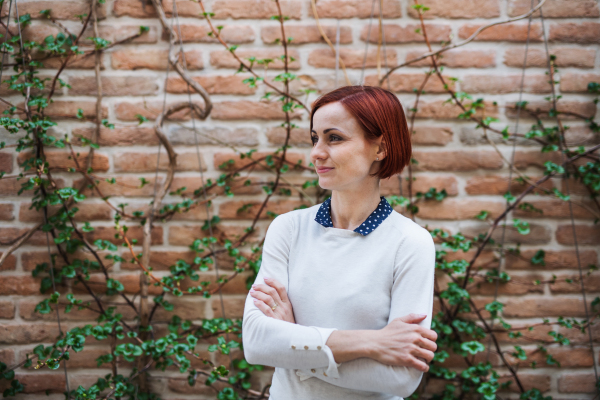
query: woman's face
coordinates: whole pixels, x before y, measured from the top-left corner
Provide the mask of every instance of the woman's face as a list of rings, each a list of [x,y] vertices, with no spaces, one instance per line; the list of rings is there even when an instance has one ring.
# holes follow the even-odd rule
[[[377,172],[379,166],[379,162],[383,160],[383,153],[378,154],[381,137],[374,143],[370,143],[366,140],[364,132],[355,118],[338,101],[326,105],[318,109],[313,116],[313,130],[311,134],[313,146],[310,155],[311,161],[315,166],[319,179],[319,184],[323,189],[334,190],[359,190],[366,185],[369,180],[378,178],[368,175]],[[379,161],[375,160],[379,156]]]

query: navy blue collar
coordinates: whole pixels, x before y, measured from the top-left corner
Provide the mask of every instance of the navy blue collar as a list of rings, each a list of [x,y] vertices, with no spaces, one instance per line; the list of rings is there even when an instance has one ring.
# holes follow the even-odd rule
[[[374,230],[394,211],[387,201],[384,196],[380,196],[380,202],[378,206],[361,225],[353,231],[361,234],[361,235],[365,236]],[[314,220],[325,227],[333,227],[331,216],[331,197],[330,197],[322,203]]]

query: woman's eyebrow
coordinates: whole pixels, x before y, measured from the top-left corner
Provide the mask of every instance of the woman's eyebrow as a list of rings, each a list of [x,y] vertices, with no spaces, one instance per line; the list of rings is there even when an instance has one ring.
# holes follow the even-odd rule
[[[343,133],[344,132],[337,128],[328,128],[323,131],[324,134],[326,134],[330,131],[335,130],[339,131]],[[316,131],[312,130],[311,132],[313,133],[317,133]]]

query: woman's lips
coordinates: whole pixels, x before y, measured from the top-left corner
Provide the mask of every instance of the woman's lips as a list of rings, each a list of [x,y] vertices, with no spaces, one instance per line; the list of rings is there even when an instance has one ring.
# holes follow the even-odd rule
[[[317,173],[324,173],[329,171],[333,169],[334,168],[323,168],[321,169],[317,168]]]

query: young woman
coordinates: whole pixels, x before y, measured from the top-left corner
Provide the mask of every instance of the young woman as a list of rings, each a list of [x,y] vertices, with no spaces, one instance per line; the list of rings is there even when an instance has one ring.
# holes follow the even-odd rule
[[[320,204],[279,215],[270,223],[264,243],[261,268],[245,304],[243,324],[243,344],[246,360],[250,363],[276,367],[269,396],[273,400],[373,399],[397,400],[413,394],[436,351],[436,333],[430,329],[432,313],[435,260],[435,246],[428,231],[394,210],[379,192],[379,181],[400,173],[410,161],[411,153],[410,135],[401,105],[395,95],[381,88],[366,86],[346,86],[321,96],[314,104],[310,120],[310,128],[313,145],[310,156],[319,177],[319,186],[332,191],[331,197]]]

